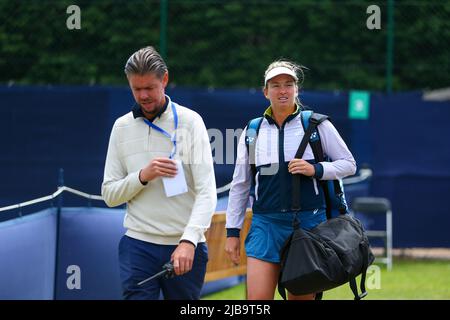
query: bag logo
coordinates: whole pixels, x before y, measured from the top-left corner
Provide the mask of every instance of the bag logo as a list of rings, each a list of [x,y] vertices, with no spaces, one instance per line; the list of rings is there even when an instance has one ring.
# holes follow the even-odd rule
[[[310,137],[310,141],[315,141],[319,139],[317,132],[313,132]]]
[[[246,140],[247,144],[251,144],[255,141],[255,137],[248,137],[250,136],[246,137]]]

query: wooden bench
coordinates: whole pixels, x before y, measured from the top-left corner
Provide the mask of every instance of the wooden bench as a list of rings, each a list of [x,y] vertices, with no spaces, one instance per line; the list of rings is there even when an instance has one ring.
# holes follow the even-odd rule
[[[225,221],[225,212],[216,212],[212,219],[211,225],[205,235],[208,246],[209,260],[207,266],[207,270],[205,278],[205,282],[213,281],[233,276],[244,275],[246,274],[246,262],[247,258],[245,252],[244,241],[241,241],[240,254],[240,264],[236,266],[231,261],[225,251],[226,234]],[[251,209],[247,209],[242,230],[241,231],[241,239],[245,239],[246,236],[250,227],[252,214]]]

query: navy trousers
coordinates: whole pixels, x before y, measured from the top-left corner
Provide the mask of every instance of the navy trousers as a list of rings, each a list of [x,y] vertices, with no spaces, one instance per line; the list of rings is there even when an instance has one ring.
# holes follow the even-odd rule
[[[195,253],[192,270],[185,274],[168,279],[161,277],[147,282],[140,286],[136,285],[141,281],[161,271],[164,264],[170,261],[171,255],[177,246],[175,245],[162,245],[150,243],[132,238],[124,235],[119,244],[119,252],[120,274],[123,292],[123,298],[127,300],[156,300],[160,298],[162,292],[162,298],[170,300],[196,300],[200,298],[200,294],[204,281],[208,259],[207,243],[198,243]]]

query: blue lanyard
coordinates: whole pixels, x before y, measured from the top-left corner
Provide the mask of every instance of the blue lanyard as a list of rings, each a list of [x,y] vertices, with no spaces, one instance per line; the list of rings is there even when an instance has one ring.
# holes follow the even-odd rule
[[[170,103],[174,118],[174,132],[172,136],[166,131],[163,129],[154,124],[150,121],[146,119],[144,119],[145,123],[152,128],[161,133],[170,139],[173,145],[173,147],[170,155],[169,158],[172,159],[176,152],[176,132],[178,125],[178,117],[175,106],[171,101]]]

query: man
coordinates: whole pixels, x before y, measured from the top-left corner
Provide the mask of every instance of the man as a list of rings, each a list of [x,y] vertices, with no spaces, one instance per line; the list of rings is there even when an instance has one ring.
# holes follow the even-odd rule
[[[167,66],[157,51],[151,46],[136,51],[128,60],[125,66],[125,72],[136,103],[132,111],[116,120],[111,133],[105,166],[102,196],[109,207],[127,203],[127,210],[123,225],[127,230],[119,245],[119,260],[124,299],[159,299],[161,289],[165,299],[198,299],[204,280],[208,258],[204,233],[210,225],[212,215],[215,210],[217,199],[212,156],[207,132],[202,119],[197,113],[171,101],[165,92],[169,77]],[[139,285],[137,284],[160,271],[169,260],[173,263],[175,277],[169,278],[161,277]]]

